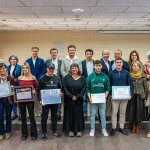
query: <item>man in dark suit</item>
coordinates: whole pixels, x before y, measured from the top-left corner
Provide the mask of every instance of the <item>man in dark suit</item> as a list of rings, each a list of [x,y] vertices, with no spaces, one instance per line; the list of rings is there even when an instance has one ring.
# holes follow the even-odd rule
[[[116,66],[115,64],[115,60],[118,58],[122,58],[122,51],[119,49],[117,49],[114,53],[114,58],[116,59],[111,61],[112,70],[115,70]],[[128,71],[129,71],[129,67],[128,62],[124,61],[126,60],[121,60],[123,61],[123,67],[122,68]]]
[[[37,80],[39,80],[41,76],[45,74],[46,73],[44,61],[43,59],[38,57],[39,49],[38,47],[32,47],[31,50],[31,57],[25,61],[28,62],[30,67],[31,73],[31,74],[35,76]],[[37,116],[38,116],[41,109],[37,99],[37,98],[36,96],[35,105],[35,111]]]
[[[61,72],[61,65],[62,61],[57,58],[58,54],[58,50],[56,48],[52,48],[51,50],[50,48],[50,52],[51,58],[45,61],[45,64],[46,68],[49,64],[53,63],[55,66],[54,74],[58,76],[60,79],[61,80],[62,79]],[[58,120],[61,120],[61,104],[59,104],[58,107],[58,111],[57,116],[58,114]]]
[[[109,60],[109,58],[110,54],[108,50],[103,50],[102,53],[102,58],[100,59],[101,61],[102,66],[102,70],[101,71],[107,75],[107,77],[112,70],[111,63]],[[108,96],[106,103],[106,120],[108,120],[108,122],[111,118],[112,107],[111,102],[110,96]]]
[[[32,56],[28,59],[25,61],[28,62],[31,70],[31,74],[35,76],[37,80],[39,80],[41,76],[45,74],[46,73],[44,61],[43,59],[38,57],[39,49],[38,47],[32,47],[31,49],[32,55],[31,53]]]
[[[88,49],[85,51],[85,55],[86,59],[82,61],[82,75],[86,77],[87,78],[92,72],[93,74],[94,68],[94,60],[92,60],[93,54],[93,50],[92,49]],[[85,93],[83,103],[83,110],[85,121],[87,118],[87,102],[88,100],[87,93]]]

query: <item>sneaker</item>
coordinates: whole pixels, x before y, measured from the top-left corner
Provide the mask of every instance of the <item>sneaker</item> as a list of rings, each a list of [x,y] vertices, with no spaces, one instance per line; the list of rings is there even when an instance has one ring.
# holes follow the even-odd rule
[[[95,132],[95,131],[96,130],[92,129],[91,128],[89,136],[94,136]]]
[[[83,136],[82,135],[82,133],[81,132],[77,132],[76,136],[79,137]]]
[[[69,137],[74,137],[74,133],[71,131],[69,131]]]
[[[42,138],[43,141],[46,141],[47,139],[47,134],[45,133],[43,133]]]
[[[5,137],[5,133],[4,135],[0,135],[0,140],[3,140]]]
[[[106,128],[102,129],[102,133],[104,137],[108,137],[108,134],[106,129],[104,129]]]
[[[19,117],[18,116],[16,113],[14,116],[13,115],[11,119],[14,120]]]
[[[150,130],[147,134],[147,137],[150,138]]]
[[[7,140],[11,137],[10,133],[6,133],[5,137]]]

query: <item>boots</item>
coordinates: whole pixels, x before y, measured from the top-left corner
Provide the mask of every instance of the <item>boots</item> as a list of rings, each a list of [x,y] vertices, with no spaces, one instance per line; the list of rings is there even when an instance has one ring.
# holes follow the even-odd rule
[[[131,132],[131,133],[135,133],[136,131],[136,127],[135,123],[132,123]]]
[[[136,127],[135,131],[138,135],[140,132],[140,123],[136,123]]]

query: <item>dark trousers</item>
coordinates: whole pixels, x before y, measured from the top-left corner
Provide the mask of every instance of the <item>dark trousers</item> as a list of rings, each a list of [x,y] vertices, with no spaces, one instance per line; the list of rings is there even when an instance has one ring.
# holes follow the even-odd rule
[[[37,137],[37,130],[34,114],[34,102],[22,102],[24,103],[19,103],[19,105],[21,116],[22,128],[21,133],[22,131],[22,136],[23,136],[27,137],[28,135],[27,124],[26,111],[26,107],[27,107],[29,115],[30,122],[31,128],[31,137]]]
[[[11,118],[12,106],[9,102],[7,98],[8,97],[3,97],[5,98],[0,98],[0,135],[4,135],[6,133],[10,133],[11,131],[11,122],[12,122]],[[5,130],[4,123],[4,112],[6,112],[6,128]]]
[[[42,111],[41,118],[42,116],[41,120],[42,130],[43,133],[47,133],[47,122],[49,111],[49,109],[51,109],[51,113],[52,125],[52,130],[53,132],[57,131],[57,118],[58,104],[51,104],[43,106],[42,107]]]

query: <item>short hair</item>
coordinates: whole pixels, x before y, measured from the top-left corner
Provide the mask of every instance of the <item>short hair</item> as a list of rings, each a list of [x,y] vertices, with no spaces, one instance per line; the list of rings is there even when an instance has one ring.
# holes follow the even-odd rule
[[[75,48],[76,51],[76,46],[74,45],[69,45],[68,48],[69,51],[69,48]]]
[[[31,52],[33,49],[37,49],[39,52],[39,48],[35,46],[31,48]]]
[[[4,63],[0,63],[0,68],[4,67],[7,68],[7,65]]]
[[[122,56],[122,50],[118,49],[115,51],[120,51],[121,53]],[[114,51],[114,53],[115,53],[115,52]]]
[[[51,48],[50,51],[51,54],[51,51],[56,50],[57,52],[59,51],[55,48]]]
[[[94,63],[94,65],[98,64],[102,64],[103,63],[99,60],[95,60]]]
[[[111,53],[109,51],[105,49],[105,50],[102,51],[102,56],[104,52],[104,51],[108,51],[109,55]]]
[[[85,56],[87,52],[91,52],[93,56],[94,53],[92,49],[86,49],[85,52]]]
[[[117,58],[116,57],[115,62],[118,60],[124,61],[123,60],[122,58]]]
[[[15,57],[15,58],[17,62],[17,64],[19,60],[17,56],[13,54],[14,55],[10,55],[10,58],[9,56],[8,60],[10,64],[10,60],[13,58],[11,57]]]
[[[77,67],[78,69],[78,75],[81,75],[81,71],[78,64],[76,63],[72,63],[74,64],[71,64],[69,72],[70,75],[72,75],[71,68],[73,67]]]

